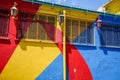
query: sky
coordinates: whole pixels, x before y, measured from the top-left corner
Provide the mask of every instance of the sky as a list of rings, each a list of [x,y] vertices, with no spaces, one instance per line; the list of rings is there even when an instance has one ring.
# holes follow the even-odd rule
[[[60,4],[63,4],[69,6],[79,7],[80,8],[92,10],[96,10],[104,4],[110,0],[41,0],[44,1]]]

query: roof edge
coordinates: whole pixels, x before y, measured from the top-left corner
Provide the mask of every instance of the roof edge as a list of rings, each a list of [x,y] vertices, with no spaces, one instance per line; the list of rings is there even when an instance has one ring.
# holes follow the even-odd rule
[[[84,9],[70,6],[68,6],[57,4],[52,3],[43,1],[33,0],[24,0],[22,1],[30,2],[38,4],[44,4],[42,5],[52,6],[56,7],[63,8],[71,10],[76,10],[80,11],[85,12],[96,14],[105,15],[116,16],[120,17],[119,15],[108,13],[96,11]]]

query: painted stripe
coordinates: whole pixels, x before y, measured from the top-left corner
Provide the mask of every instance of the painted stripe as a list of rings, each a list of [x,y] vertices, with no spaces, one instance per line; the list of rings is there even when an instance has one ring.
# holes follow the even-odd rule
[[[34,80],[40,73],[44,71],[49,64],[60,54],[60,51],[55,44],[50,43],[50,44],[39,43],[35,44],[34,42],[27,42],[21,41],[19,45],[17,47],[14,53],[7,64],[5,68],[2,72],[1,74],[1,78],[4,80],[9,80],[7,79],[12,80]]]
[[[59,55],[46,69],[35,79],[38,80],[63,80],[63,56],[64,55],[60,54]]]
[[[92,80],[92,75],[89,69],[89,68],[86,63],[84,59],[81,55],[81,54],[74,45],[67,45],[67,65],[69,74],[70,80]]]

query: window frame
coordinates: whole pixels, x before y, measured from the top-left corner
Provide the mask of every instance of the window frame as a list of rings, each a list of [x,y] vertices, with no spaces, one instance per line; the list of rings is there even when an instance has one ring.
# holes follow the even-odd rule
[[[67,20],[70,20],[71,21],[70,26],[72,28],[71,26],[73,25],[71,24],[72,23],[72,20],[77,20],[78,22],[79,27],[78,27],[79,29],[78,29],[78,37],[80,34],[81,33],[81,27],[80,27],[80,23],[81,21],[85,22],[85,24],[86,26],[85,26],[86,28],[85,29],[87,28],[87,24],[88,22],[91,22],[92,28],[93,29],[93,36],[92,37],[93,37],[93,42],[91,44],[88,44],[88,42],[84,43],[79,42],[80,40],[79,38],[77,43],[73,42],[75,40],[71,41],[71,39],[70,39],[70,42],[67,42],[67,44],[74,44],[74,45],[83,45],[83,46],[95,46],[95,29],[94,29],[94,21],[93,20],[81,19],[80,18],[71,18],[71,17],[68,17],[66,18],[66,27],[67,27]],[[69,37],[72,37],[72,33],[70,32],[70,36]],[[87,33],[88,31],[86,32],[86,36],[87,36]],[[68,36],[67,37],[69,39]],[[88,38],[86,37],[86,38]],[[66,30],[67,30],[67,29]],[[67,33],[67,32],[66,32]],[[86,39],[87,40],[87,39]]]
[[[101,34],[100,34],[100,47],[106,47],[106,48],[120,48],[120,37],[118,41],[119,42],[119,46],[115,46],[115,45],[113,45],[114,43],[112,43],[112,45],[108,44],[108,42],[107,39],[105,39],[106,41],[105,45],[104,44],[102,44],[101,37],[102,37],[102,29],[101,29],[102,27],[105,27],[101,25],[100,30],[101,31]],[[112,35],[111,36],[113,36],[114,33],[116,32],[114,32],[114,28],[118,27],[119,29],[120,30],[120,24],[109,23],[109,22],[102,22],[102,24],[105,24],[106,25],[109,24],[109,28],[110,26],[113,26],[111,27],[112,29],[111,29],[111,33]],[[107,31],[107,33],[104,34],[108,36],[107,33],[108,33],[108,29],[106,30],[106,29],[108,26],[104,30],[104,31]],[[120,31],[118,31],[120,35]],[[112,42],[115,42],[115,41],[112,41]],[[107,38],[107,37],[106,37]]]
[[[36,22],[36,24],[37,26],[36,26],[36,38],[35,39],[29,38],[29,29],[30,27],[27,27],[26,34],[23,35],[26,35],[26,37],[22,38],[24,41],[49,42],[51,43],[52,42],[52,43],[55,42],[56,37],[55,37],[56,35],[55,34],[56,34],[56,30],[54,30],[54,33],[55,33],[54,35],[54,41],[51,40],[51,39],[48,40],[47,38],[48,38],[47,33],[45,33],[45,39],[44,40],[40,39],[38,37],[40,37],[38,36],[39,35],[39,32],[38,32],[39,30],[38,30],[38,27],[39,27],[39,22]],[[42,14],[30,14],[30,13],[25,13],[26,14],[37,16],[37,20],[40,20],[40,16],[45,16],[46,17],[46,22],[48,22],[48,17],[54,17],[56,19],[54,21],[55,24],[54,25],[56,27],[57,19],[56,18],[58,17],[56,15],[51,15],[51,14],[43,14],[43,13]],[[24,13],[24,12],[23,12]]]
[[[9,24],[10,18],[8,14],[9,14],[9,10],[4,9],[0,9],[1,12],[4,11],[7,13],[0,13],[0,15],[5,17],[6,19],[6,23],[5,21],[6,26],[5,24],[6,28],[5,31],[6,31],[4,36],[0,35],[0,39],[9,39],[9,35],[8,37],[9,33]],[[1,26],[1,25],[0,24],[0,26]]]

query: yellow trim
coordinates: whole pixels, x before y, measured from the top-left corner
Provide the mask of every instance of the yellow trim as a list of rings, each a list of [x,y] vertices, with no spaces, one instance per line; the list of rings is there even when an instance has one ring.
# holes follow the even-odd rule
[[[66,16],[68,20],[69,19],[82,21],[96,21],[94,20],[98,17],[87,17],[89,18],[83,17],[80,18],[76,16]]]
[[[29,33],[28,30],[29,32],[29,27],[27,27],[26,35],[26,39],[28,39],[28,35]],[[31,25],[31,24],[30,23],[30,25]]]
[[[47,35],[47,31],[45,34],[45,40],[48,40],[47,37],[48,39]],[[48,16],[46,14],[46,21],[48,24]]]
[[[44,40],[32,39],[22,39],[22,41],[33,42],[38,42],[51,43],[56,43],[50,40]]]
[[[38,29],[39,23],[37,21],[37,25],[36,34],[36,39],[38,39]],[[38,20],[39,18],[39,16],[37,15]]]

